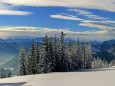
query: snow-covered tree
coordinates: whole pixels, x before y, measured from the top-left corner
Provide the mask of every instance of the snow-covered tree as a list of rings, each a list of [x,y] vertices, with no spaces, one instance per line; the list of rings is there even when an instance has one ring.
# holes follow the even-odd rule
[[[92,68],[91,64],[92,64],[93,57],[92,56],[92,52],[91,45],[92,44],[88,43],[86,45],[86,59],[87,57],[86,62],[86,67],[87,69]]]
[[[69,43],[69,45],[66,41],[65,43],[65,35],[62,31],[61,34],[61,35],[57,37],[55,35],[55,38],[50,38],[46,35],[43,39],[43,43],[39,45],[34,41],[36,40],[33,40],[29,51],[28,53],[27,60],[27,73],[30,74],[42,73],[55,72],[63,72],[72,70],[83,69],[83,68],[86,69],[91,68],[92,59],[92,55],[91,46],[89,43],[80,43],[79,39],[78,37],[78,41],[75,43]]]
[[[56,66],[55,61],[56,63],[53,49],[53,45],[51,39],[52,38],[48,38],[47,34],[43,40],[43,48],[44,48],[42,52],[43,54],[45,54],[40,57],[40,61],[38,65],[38,72],[41,73],[46,73],[55,71],[55,64]]]
[[[91,68],[92,60],[93,60],[92,56],[91,45],[89,43],[85,43],[82,45],[83,53],[83,67],[84,69],[88,69]]]
[[[11,77],[12,75],[13,74],[9,71],[7,74],[7,77]]]
[[[6,78],[7,77],[5,73],[0,73],[0,78]]]
[[[110,67],[110,64],[105,60],[100,59],[102,58],[96,57],[98,58],[94,58],[92,64],[92,68],[96,69],[99,68],[106,68]]]
[[[57,42],[59,43],[58,46],[58,52],[57,50],[58,54],[58,62],[60,65],[60,69],[61,67],[60,71],[69,71],[70,69],[70,59],[65,51],[65,44],[64,39],[65,35],[62,31],[61,34],[61,35],[59,39],[61,39]]]
[[[29,51],[29,52],[27,60],[27,66],[28,74],[36,74],[37,72],[37,67],[39,60],[39,51],[38,46],[35,41],[34,39],[33,39],[30,50]]]
[[[19,74],[20,75],[26,75],[27,73],[26,67],[27,69],[26,60],[26,51],[23,45],[20,46],[19,61],[18,59],[19,63],[18,61]]]
[[[81,69],[83,68],[83,51],[82,46],[79,41],[79,37],[78,40],[77,44],[75,43],[76,44],[71,44],[73,45],[72,48],[72,56],[71,56],[73,64],[74,70]]]
[[[37,42],[36,47],[36,67],[37,67],[39,62],[40,56],[40,47]]]

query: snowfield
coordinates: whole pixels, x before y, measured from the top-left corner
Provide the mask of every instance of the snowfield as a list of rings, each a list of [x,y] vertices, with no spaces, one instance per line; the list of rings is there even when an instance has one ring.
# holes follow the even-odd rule
[[[68,72],[56,73],[40,74],[35,75],[19,76],[9,78],[1,79],[0,80],[0,86],[115,86],[115,67],[111,67],[113,68],[104,69],[88,70],[84,71],[72,72]]]

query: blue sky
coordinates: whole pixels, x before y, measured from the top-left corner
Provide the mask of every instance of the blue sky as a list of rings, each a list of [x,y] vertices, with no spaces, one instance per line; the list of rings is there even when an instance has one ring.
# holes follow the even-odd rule
[[[38,0],[31,1],[29,0],[22,0],[24,1],[16,0],[1,0],[0,3],[0,33],[2,38],[19,37],[32,37],[45,36],[43,35],[48,34],[51,36],[55,35],[53,34],[58,34],[62,31],[63,31],[68,35],[66,36],[75,39],[77,39],[78,35],[81,39],[86,40],[105,40],[114,39],[115,33],[115,0],[86,0],[88,1],[80,0],[82,1],[76,0],[72,0],[71,2],[68,0],[60,0],[56,1],[52,0],[42,0],[44,1]]]

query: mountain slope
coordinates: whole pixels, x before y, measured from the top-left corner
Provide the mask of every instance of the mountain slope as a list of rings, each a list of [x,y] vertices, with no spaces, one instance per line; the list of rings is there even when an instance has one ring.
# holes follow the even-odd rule
[[[115,40],[113,38],[112,40],[104,41],[101,47],[103,48],[101,49],[107,50],[111,48],[115,43]]]
[[[8,44],[5,40],[1,39],[0,40],[0,65],[8,61],[14,57],[18,54],[18,50]]]
[[[115,86],[115,70],[114,68],[111,68],[107,69],[102,69],[92,70],[88,70],[80,72],[71,72],[57,73],[41,74],[35,75],[19,76],[3,79],[0,80],[0,86]]]
[[[114,59],[114,55],[113,55],[110,53],[106,51],[102,51],[104,50],[101,51],[96,53],[98,57],[99,57],[103,60],[112,61],[110,60]]]
[[[1,68],[12,69],[13,71],[12,72],[13,74],[17,74],[18,72],[18,60],[17,56],[15,57],[9,61],[5,63],[2,65],[1,64]]]

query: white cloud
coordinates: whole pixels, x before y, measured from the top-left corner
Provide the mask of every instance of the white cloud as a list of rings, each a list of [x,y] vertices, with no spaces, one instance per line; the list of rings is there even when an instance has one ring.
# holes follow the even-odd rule
[[[57,14],[54,15],[50,15],[51,18],[63,19],[68,20],[80,20],[78,21],[84,20],[75,16],[69,15]]]
[[[87,20],[83,20],[85,21],[81,21],[83,22],[78,25],[83,26],[85,26],[97,28],[103,30],[111,30],[115,29],[115,25],[112,24],[108,22],[102,21],[95,21]]]
[[[72,11],[77,13],[81,15],[91,15],[92,13],[85,10],[73,9],[68,9],[68,11]]]
[[[8,7],[7,7],[3,4],[0,3],[0,9],[3,10],[1,9],[8,10]]]
[[[96,40],[101,40],[101,41],[109,39],[113,39],[115,35],[114,31],[109,30],[108,32],[108,30],[92,31],[78,32],[74,32],[70,30],[64,29],[47,28],[36,27],[24,26],[23,26],[4,26],[0,27],[0,37],[4,38],[15,37],[33,37],[31,38],[36,37],[42,37],[46,35],[47,34],[50,36],[55,36],[55,34],[58,35],[60,35],[60,32],[63,31],[66,35],[67,38],[77,39],[79,35],[80,39],[85,40],[94,40],[98,39]]]
[[[25,26],[3,26],[1,27],[0,28],[0,37],[4,38],[15,37],[42,37],[46,35],[47,34],[50,36],[55,36],[55,34],[58,35],[62,32],[61,31],[65,32],[66,33],[71,33],[71,31],[64,29],[60,29],[46,28],[35,27]]]
[[[0,15],[30,15],[31,13],[32,12],[20,11],[14,10],[12,6],[8,6],[4,4],[3,5],[0,1]]]
[[[115,0],[1,0],[2,3],[11,4],[15,6],[22,6],[20,5],[27,6],[57,6],[72,7],[78,7],[82,8],[97,9],[104,10],[108,11],[115,12]]]
[[[91,19],[95,19],[102,20],[107,19],[107,18],[99,16],[100,15],[96,15],[91,12],[85,10],[73,9],[68,9],[68,11],[72,11],[76,13],[77,15],[81,15]]]
[[[20,11],[8,10],[0,10],[0,15],[30,15],[32,13],[30,12]]]
[[[51,15],[49,16],[52,18],[62,19],[69,20],[79,21],[82,22],[78,25],[81,26],[94,27],[91,29],[96,28],[103,30],[111,30],[115,29],[115,21],[113,20],[109,20],[105,18],[102,19],[101,17],[99,18],[103,20],[87,20],[80,18],[79,18],[76,16],[71,15],[63,13],[59,13],[61,14]],[[87,11],[77,10],[81,12],[78,13],[82,14],[86,15],[85,14],[89,15],[93,15],[89,12]],[[98,15],[97,17],[99,17]],[[96,17],[95,16],[95,18],[96,18]]]
[[[115,20],[108,20],[104,21],[115,25]]]
[[[89,33],[88,37],[85,37],[85,39],[88,39],[89,36],[89,40],[95,39],[100,40],[105,40],[114,39],[115,36],[115,23],[114,22],[115,22],[115,21],[96,21],[86,20],[85,20],[83,21],[78,25],[83,26],[91,27],[100,29],[97,31],[89,32]],[[110,23],[114,23],[113,25]]]

